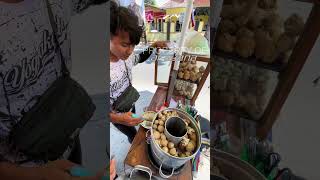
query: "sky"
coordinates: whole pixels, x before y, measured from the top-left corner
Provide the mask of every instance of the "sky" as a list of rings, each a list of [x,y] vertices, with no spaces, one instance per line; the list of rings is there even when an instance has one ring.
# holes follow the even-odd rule
[[[159,6],[160,6],[170,0],[154,0],[156,1],[156,5]]]

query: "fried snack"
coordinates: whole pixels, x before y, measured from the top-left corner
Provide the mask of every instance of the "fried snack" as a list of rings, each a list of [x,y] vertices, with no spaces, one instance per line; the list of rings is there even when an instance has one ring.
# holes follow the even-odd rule
[[[232,52],[234,51],[234,47],[236,42],[236,37],[231,35],[228,33],[224,33],[222,34],[218,34],[217,39],[217,46],[219,49],[224,51],[225,52]]]
[[[241,38],[237,40],[239,41],[237,41],[235,46],[235,50],[239,56],[244,57],[242,58],[247,58],[251,56],[252,55],[253,55],[255,47],[255,42],[254,38],[244,37]]]
[[[285,21],[284,25],[285,31],[289,36],[293,36],[294,37],[299,35],[302,31],[304,27],[304,22],[302,18],[302,17],[297,14],[293,14]]]

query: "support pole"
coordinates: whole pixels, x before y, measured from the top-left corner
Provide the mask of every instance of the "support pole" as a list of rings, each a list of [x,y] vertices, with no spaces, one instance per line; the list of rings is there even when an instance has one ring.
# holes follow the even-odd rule
[[[172,70],[170,75],[169,86],[166,101],[169,104],[173,94],[174,86],[176,79],[179,67],[181,57],[183,52],[185,37],[186,37],[186,33],[188,29],[192,11],[193,9],[193,0],[188,0],[188,2],[184,19],[182,27],[181,36],[179,41],[178,48],[176,55],[177,55],[175,59],[173,70]]]

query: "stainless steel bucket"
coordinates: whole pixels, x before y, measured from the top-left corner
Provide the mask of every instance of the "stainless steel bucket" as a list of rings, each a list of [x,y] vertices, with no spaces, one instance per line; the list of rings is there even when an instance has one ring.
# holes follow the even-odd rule
[[[215,149],[212,149],[214,150],[211,150],[211,165],[215,164],[216,165],[217,165],[222,173],[230,179],[245,180],[266,180],[266,178],[252,166],[248,163],[231,154]],[[213,174],[211,172],[211,175],[215,175]]]
[[[188,157],[178,157],[172,156],[162,151],[162,150],[157,144],[154,138],[153,133],[153,127],[150,131],[151,133],[151,137],[148,143],[152,144],[151,145],[151,151],[152,155],[156,162],[160,165],[159,172],[160,176],[164,178],[170,178],[173,174],[175,170],[176,169],[180,167],[190,160],[200,151],[201,141],[201,131],[198,125],[194,119],[188,114],[185,112],[175,108],[168,108],[158,112],[156,116],[154,117],[153,122],[153,124],[159,113],[165,111],[176,111],[178,114],[180,118],[190,120],[190,122],[189,126],[193,128],[195,130],[197,137],[197,142],[196,149],[192,155]],[[167,175],[163,173],[162,168],[168,169],[172,169],[171,174]]]
[[[180,143],[183,138],[187,133],[187,126],[183,120],[179,117],[170,117],[165,123],[164,129],[164,133],[168,140],[169,140],[176,145]]]

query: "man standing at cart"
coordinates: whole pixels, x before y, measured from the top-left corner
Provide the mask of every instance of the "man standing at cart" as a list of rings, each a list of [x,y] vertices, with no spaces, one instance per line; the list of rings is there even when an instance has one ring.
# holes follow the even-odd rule
[[[135,110],[135,103],[139,97],[138,92],[132,87],[132,68],[136,65],[144,62],[151,56],[153,49],[162,48],[167,48],[166,42],[160,41],[154,43],[143,52],[138,55],[134,55],[133,51],[136,45],[139,44],[143,31],[143,27],[139,23],[139,19],[133,11],[125,7],[119,6],[115,1],[111,1],[111,20],[110,31],[111,36],[110,43],[110,104],[112,108],[110,114],[111,120],[115,127],[127,136],[131,144],[137,132],[135,126],[141,123],[142,120],[134,116]]]

